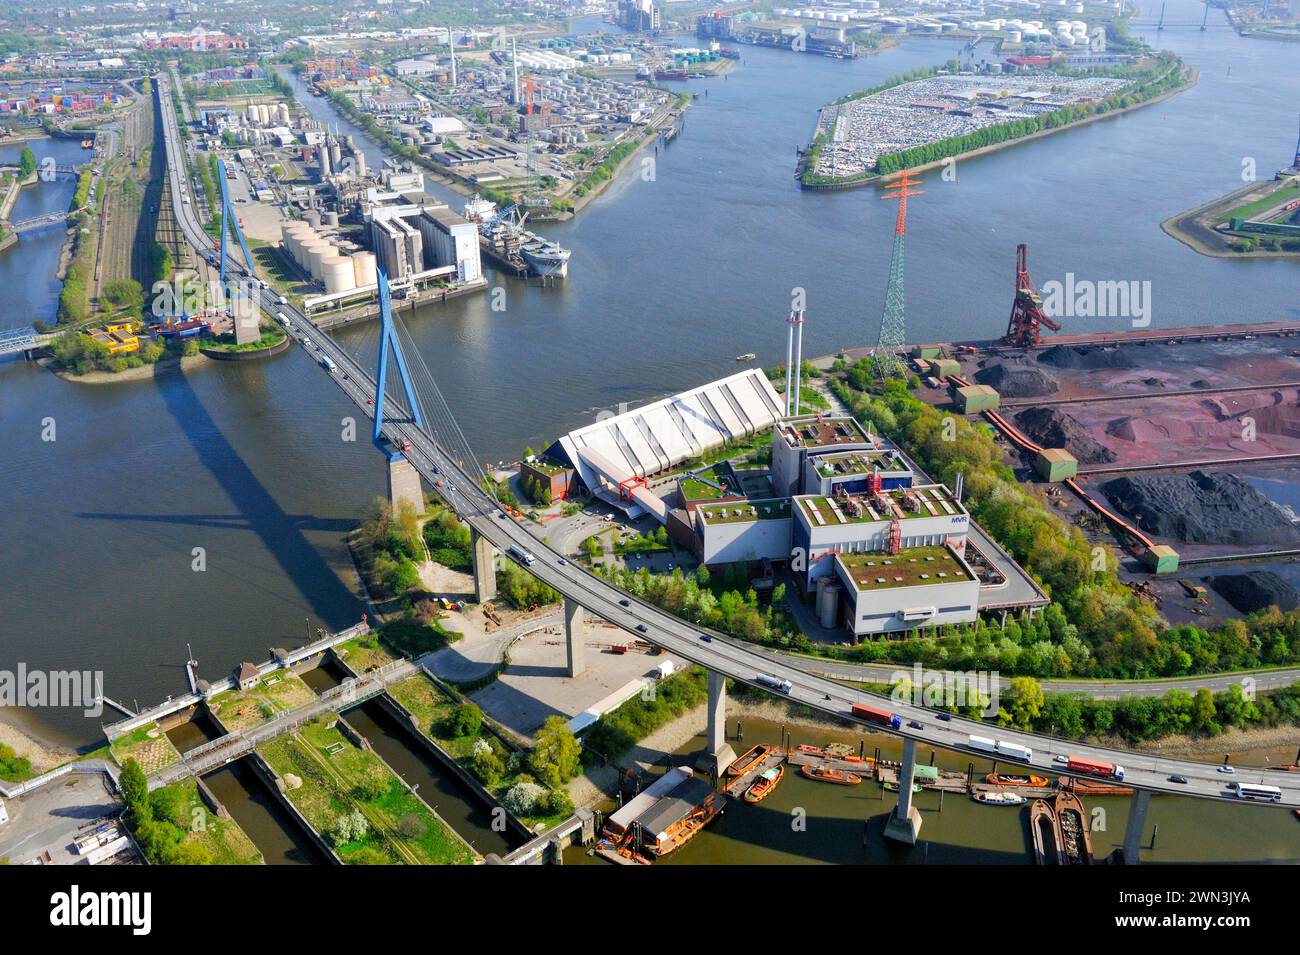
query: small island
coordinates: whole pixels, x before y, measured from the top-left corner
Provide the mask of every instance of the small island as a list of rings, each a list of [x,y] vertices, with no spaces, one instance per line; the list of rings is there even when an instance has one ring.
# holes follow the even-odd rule
[[[797,174],[802,188],[832,190],[865,186],[905,170],[922,171],[958,159],[1000,149],[1015,142],[1049,134],[1161,100],[1195,83],[1195,72],[1170,53],[1144,53],[1114,65],[1083,70],[1068,69],[1051,58],[1020,58],[1024,63],[1008,61],[1016,73],[960,71],[957,61],[892,77],[882,85],[847,96],[821,109],[811,145],[802,154]]]

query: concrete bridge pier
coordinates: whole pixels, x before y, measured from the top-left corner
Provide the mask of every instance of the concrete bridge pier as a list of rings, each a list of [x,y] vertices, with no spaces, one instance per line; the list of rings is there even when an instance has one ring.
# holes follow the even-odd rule
[[[575,600],[566,596],[564,600],[564,612],[566,643],[566,675],[570,677],[578,676],[585,671],[584,654],[584,610]]]
[[[711,774],[716,778],[721,776],[735,759],[736,755],[725,737],[725,705],[726,701],[725,688],[725,675],[714,671],[708,671],[707,730],[706,748],[696,762],[697,770]]]
[[[884,831],[884,837],[910,845],[915,845],[922,823],[919,813],[912,801],[916,759],[916,741],[908,737],[904,742],[902,766],[899,775],[899,796],[896,808],[890,815]]]
[[[1127,865],[1137,865],[1140,861],[1139,852],[1151,795],[1149,790],[1135,789],[1131,801],[1122,850],[1123,861]]]
[[[494,598],[497,593],[495,563],[495,550],[492,544],[471,527],[471,554],[476,602],[481,604]]]
[[[395,457],[388,461],[388,492],[393,513],[397,513],[401,504],[408,503],[412,506],[417,514],[423,514],[425,507],[420,475],[410,461],[403,457]]]

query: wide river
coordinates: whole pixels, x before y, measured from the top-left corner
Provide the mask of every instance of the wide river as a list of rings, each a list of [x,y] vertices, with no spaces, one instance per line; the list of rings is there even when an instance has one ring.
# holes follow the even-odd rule
[[[301,644],[312,627],[350,625],[362,612],[342,537],[384,488],[381,460],[365,443],[340,441],[340,420],[356,412],[305,355],[293,351],[263,363],[220,363],[143,382],[95,386],[68,383],[22,360],[0,363],[1,669],[99,670],[109,697],[146,704],[183,690],[187,642],[209,679],[274,647]],[[485,294],[425,309],[406,321],[480,459],[509,460],[623,402],[640,403],[736,371],[735,354],[753,351],[764,366],[783,360],[784,324],[793,287],[808,291],[807,356],[871,342],[878,334],[894,212],[874,191],[802,193],[792,180],[796,147],[805,144],[820,104],[901,71],[942,61],[958,51],[949,41],[910,40],[878,56],[848,62],[751,47],[728,78],[687,83],[699,95],[677,140],[658,154],[649,180],[636,162],[576,221],[538,228],[574,251],[568,283],[546,290],[493,274],[506,291],[507,309],[494,313]],[[1000,335],[1010,308],[1015,243],[1029,242],[1033,277],[1151,281],[1154,326],[1282,320],[1300,315],[1294,262],[1229,262],[1200,256],[1160,232],[1160,220],[1238,186],[1246,157],[1266,176],[1292,157],[1300,81],[1294,44],[1242,40],[1229,30],[1166,29],[1159,40],[1201,70],[1198,86],[1161,104],[959,164],[956,183],[931,174],[910,209],[907,258],[909,340]],[[0,254],[6,327],[54,314],[58,231]],[[98,721],[70,711],[25,712],[31,730],[53,741],[85,745],[97,735]],[[66,204],[71,183],[23,196],[18,214]],[[1199,4],[1171,0],[1168,22],[1199,23]],[[308,109],[351,132],[320,98],[302,95]],[[75,162],[76,143],[36,145]],[[55,419],[56,441],[41,440],[46,418]],[[203,548],[206,570],[194,571],[195,548]]]

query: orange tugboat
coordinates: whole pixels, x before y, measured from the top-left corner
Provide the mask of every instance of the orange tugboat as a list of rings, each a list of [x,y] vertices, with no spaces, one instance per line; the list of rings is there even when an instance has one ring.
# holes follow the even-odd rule
[[[1047,777],[1035,774],[1000,774],[990,773],[985,776],[985,782],[990,785],[1038,788],[1046,788],[1051,783]]]
[[[742,776],[748,771],[754,768],[766,758],[773,748],[770,744],[757,744],[738,758],[725,770],[728,776]]]
[[[852,772],[845,772],[823,767],[803,766],[799,769],[802,775],[810,780],[848,786],[857,785],[862,781],[862,777]]]
[[[749,787],[743,795],[744,802],[754,804],[760,802],[774,791],[784,774],[784,766],[779,766],[764,771]]]

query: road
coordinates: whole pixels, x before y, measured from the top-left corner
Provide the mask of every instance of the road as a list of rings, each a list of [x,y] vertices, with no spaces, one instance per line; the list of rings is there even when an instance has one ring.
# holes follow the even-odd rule
[[[790,700],[878,731],[883,728],[851,715],[852,703],[881,704],[881,697],[852,689],[810,671],[791,657],[779,657],[716,633],[706,634],[695,626],[620,591],[562,555],[510,518],[422,429],[409,422],[385,420],[382,433],[398,446],[411,445],[405,455],[428,483],[445,482],[438,492],[471,528],[504,553],[513,544],[537,557],[529,571],[543,582],[582,605],[588,611],[688,661],[760,689],[755,676],[762,672],[790,682]],[[1238,801],[1226,781],[1266,782],[1282,789],[1281,806],[1300,807],[1300,775],[1242,769],[1230,778],[1206,763],[1144,755],[1100,746],[1088,746],[957,717],[939,722],[933,711],[913,704],[889,703],[904,724],[894,735],[985,758],[988,754],[969,747],[970,735],[988,736],[1033,749],[1028,767],[1071,776],[1053,757],[1068,754],[1124,765],[1128,784],[1158,792]],[[290,336],[318,363],[326,356],[334,362],[333,380],[362,412],[373,418],[375,386],[368,372],[358,366],[350,354],[267,288],[260,291],[260,306],[270,315],[284,314],[291,321]],[[171,104],[164,100],[165,139],[175,195],[179,193],[180,141]],[[178,212],[186,238],[199,250],[207,248],[209,240],[195,220],[191,206],[180,206]],[[170,97],[169,87],[161,75],[157,84],[160,96]],[[1174,774],[1187,778],[1186,784],[1169,781]],[[236,279],[244,276],[239,266],[230,269]]]

